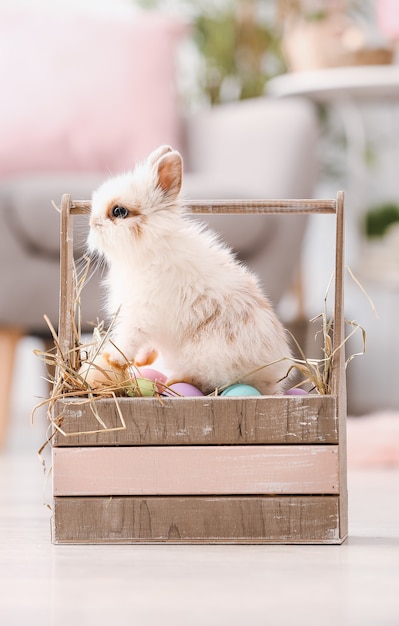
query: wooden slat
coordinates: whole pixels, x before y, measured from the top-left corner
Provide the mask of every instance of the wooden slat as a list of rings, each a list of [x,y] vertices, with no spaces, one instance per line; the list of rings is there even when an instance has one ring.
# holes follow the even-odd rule
[[[54,543],[144,543],[148,542],[187,543],[324,543],[333,544],[340,543],[346,538],[339,535],[339,498],[334,496],[278,496],[274,497],[248,496],[239,497],[57,497],[54,502],[53,539]]]
[[[71,199],[69,194],[64,194],[62,198],[61,207],[60,240],[60,290],[59,313],[59,345],[61,353],[61,357],[66,360],[67,356],[72,345],[73,296],[73,282],[72,278],[73,258],[73,248],[72,244],[73,236],[73,224],[70,215],[70,209]]]
[[[336,241],[335,295],[334,318],[334,342],[333,375],[332,380],[333,392],[337,397],[337,414],[339,426],[339,455],[340,477],[340,521],[342,534],[348,534],[348,504],[347,481],[347,452],[346,435],[347,403],[345,357],[345,347],[344,343],[345,335],[344,294],[344,193],[340,191],[337,196]]]
[[[219,397],[180,399],[166,398],[161,400],[146,398],[121,398],[117,400],[126,424],[125,430],[88,433],[102,429],[93,414],[91,405],[76,399],[57,400],[54,411],[54,419],[62,418],[61,428],[67,433],[82,432],[78,435],[65,436],[57,431],[53,441],[53,446],[140,445],[249,444],[268,444],[330,443],[338,443],[338,432],[336,412],[336,399],[332,396],[294,396],[288,397],[236,398]],[[116,405],[113,399],[100,399],[95,405],[108,429],[118,428],[121,424]]]
[[[282,199],[258,200],[232,199],[217,199],[215,200],[188,200],[185,204],[186,210],[194,214],[274,214],[278,213],[283,214],[334,214],[336,211],[336,200],[332,199],[290,199],[286,200]],[[91,202],[86,200],[75,200],[71,206],[71,214],[89,214],[91,209]]]
[[[53,448],[53,492],[55,496],[82,495],[182,495],[229,494],[339,494],[338,446],[200,446],[77,448]]]

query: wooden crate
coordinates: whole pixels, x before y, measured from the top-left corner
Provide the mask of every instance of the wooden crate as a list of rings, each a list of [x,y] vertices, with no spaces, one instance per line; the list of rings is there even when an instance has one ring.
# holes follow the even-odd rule
[[[242,201],[189,203],[193,213],[301,213],[336,214],[335,290],[333,344],[332,395],[236,397],[159,398],[125,398],[97,400],[96,407],[108,429],[100,431],[90,405],[70,396],[56,402],[52,419],[62,421],[63,434],[56,430],[53,439],[53,487],[54,493],[53,542],[58,543],[304,543],[339,544],[347,537],[346,431],[346,401],[343,302],[343,195],[341,191],[335,200]],[[73,309],[72,284],[72,215],[90,212],[90,202],[73,202],[66,194],[62,201],[60,328],[59,338],[60,351],[64,356],[71,352]]]

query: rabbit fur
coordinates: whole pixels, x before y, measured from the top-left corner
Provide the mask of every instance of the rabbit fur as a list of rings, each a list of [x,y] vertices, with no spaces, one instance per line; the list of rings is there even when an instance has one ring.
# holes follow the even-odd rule
[[[254,275],[235,258],[231,250],[213,233],[186,215],[180,195],[183,169],[182,156],[168,146],[161,146],[132,171],[110,178],[93,192],[88,243],[90,251],[105,258],[108,270],[105,282],[107,310],[110,316],[115,316],[110,340],[100,358],[115,369],[123,369],[132,363],[138,366],[151,363],[159,352],[170,375],[167,384],[182,380],[195,385],[206,394],[236,381],[252,384],[263,394],[274,394],[283,391],[287,384],[286,374],[289,369],[291,354],[286,334],[270,303],[263,294]]]

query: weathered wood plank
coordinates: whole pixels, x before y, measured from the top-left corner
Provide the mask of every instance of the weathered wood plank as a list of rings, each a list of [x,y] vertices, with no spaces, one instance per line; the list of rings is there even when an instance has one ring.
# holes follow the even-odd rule
[[[242,497],[57,497],[54,502],[53,539],[54,543],[144,543],[148,542],[187,543],[327,543],[331,544],[342,543],[346,536],[339,536],[339,498],[335,496],[281,496],[271,497],[249,496]]]
[[[79,432],[83,434],[68,436],[56,432],[53,442],[53,446],[126,445],[263,444],[338,443],[338,432],[335,396],[323,396],[311,395],[250,398],[227,398],[215,397],[182,399],[165,398],[161,400],[148,398],[119,398],[118,402],[126,424],[126,430],[96,432],[85,434],[102,429],[95,418],[90,404],[77,399],[66,399],[57,401],[54,411],[54,419],[60,421],[63,431],[67,433]],[[117,428],[121,423],[114,400],[102,399],[95,402],[98,411],[108,428]]]
[[[334,338],[333,347],[334,351],[332,385],[333,392],[337,397],[337,412],[339,435],[340,494],[340,522],[342,535],[348,533],[348,504],[347,481],[347,452],[346,433],[347,403],[345,353],[345,346],[344,342],[345,334],[344,293],[344,198],[343,192],[339,192],[337,196],[336,243],[335,295],[334,316]]]
[[[336,199],[318,199],[271,199],[267,200],[257,199],[216,199],[214,200],[187,200],[185,203],[186,210],[196,214],[276,214],[334,214],[336,211]],[[91,202],[86,200],[75,200],[71,203],[70,210],[71,214],[90,214],[91,208]]]
[[[55,496],[80,495],[171,495],[230,494],[339,494],[338,446],[195,446],[163,447],[53,448],[53,491]]]

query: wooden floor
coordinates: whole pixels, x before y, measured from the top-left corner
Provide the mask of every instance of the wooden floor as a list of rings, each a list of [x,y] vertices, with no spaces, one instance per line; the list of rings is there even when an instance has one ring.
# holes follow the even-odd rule
[[[53,546],[50,540],[50,512],[43,504],[51,495],[35,452],[43,438],[44,426],[40,419],[33,429],[29,424],[29,411],[21,403],[14,408],[8,446],[0,455],[0,624],[7,626],[76,626],[83,625],[174,626],[316,625],[321,626],[398,626],[399,619],[399,470],[352,471],[349,476],[350,502],[350,539],[341,546]]]

